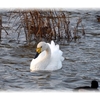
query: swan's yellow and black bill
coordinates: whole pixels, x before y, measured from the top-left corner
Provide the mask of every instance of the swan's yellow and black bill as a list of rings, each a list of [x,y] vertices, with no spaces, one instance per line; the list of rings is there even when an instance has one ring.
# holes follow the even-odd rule
[[[41,48],[37,48],[36,50],[36,54],[34,58],[34,59],[38,57],[38,56],[41,52]]]
[[[40,54],[41,52],[41,48],[37,48],[36,51],[36,52]]]
[[[39,55],[39,53],[37,51],[35,56],[34,59],[38,57]]]

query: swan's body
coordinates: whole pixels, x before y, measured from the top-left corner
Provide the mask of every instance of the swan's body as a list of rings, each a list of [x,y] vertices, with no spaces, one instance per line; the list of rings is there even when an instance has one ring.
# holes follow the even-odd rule
[[[31,71],[42,70],[56,70],[61,68],[62,66],[62,62],[64,59],[62,55],[64,53],[59,49],[59,45],[54,45],[56,44],[52,41],[51,40],[51,44],[43,42],[41,42],[37,45],[37,49],[38,53],[40,53],[38,57],[37,58],[32,60],[30,64],[30,69]]]

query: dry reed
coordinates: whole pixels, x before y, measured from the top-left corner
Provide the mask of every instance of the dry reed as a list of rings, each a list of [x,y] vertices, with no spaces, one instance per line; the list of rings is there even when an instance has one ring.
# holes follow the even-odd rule
[[[85,35],[84,25],[82,24],[82,20],[80,17],[78,20],[72,31],[70,27],[71,26],[70,24],[70,20],[69,16],[66,11],[61,11],[57,10],[59,11],[53,10],[38,10],[34,9],[36,10],[15,10],[7,12],[9,13],[9,23],[13,18],[14,20],[14,21],[11,28],[12,28],[12,30],[18,33],[18,37],[17,37],[18,39],[21,33],[21,30],[24,29],[24,31],[26,39],[27,42],[36,41],[38,42],[43,40],[48,41],[52,40],[56,40],[60,41],[61,39],[65,39],[67,41],[72,41],[73,39],[75,40],[79,38],[80,38],[78,30],[80,24],[81,26],[81,34],[84,35]],[[8,33],[4,27],[3,28],[7,34],[8,34]],[[14,28],[15,25],[18,28]]]

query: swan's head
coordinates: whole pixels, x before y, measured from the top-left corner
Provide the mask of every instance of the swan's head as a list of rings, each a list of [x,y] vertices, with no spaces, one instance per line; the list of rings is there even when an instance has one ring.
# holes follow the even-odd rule
[[[36,50],[36,54],[34,59],[38,57],[40,53],[48,49],[49,45],[48,44],[44,42],[39,42],[41,43],[38,43]]]
[[[42,42],[38,43],[37,47],[36,52],[40,54],[42,52],[47,49],[47,45],[48,46],[45,42]]]

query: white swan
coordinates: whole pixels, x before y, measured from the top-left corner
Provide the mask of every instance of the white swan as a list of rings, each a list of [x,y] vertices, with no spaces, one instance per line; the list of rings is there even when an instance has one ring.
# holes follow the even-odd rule
[[[38,57],[37,58],[32,60],[30,64],[30,70],[31,72],[41,70],[53,70],[51,71],[56,70],[62,68],[62,62],[64,59],[63,55],[62,57],[63,52],[59,49],[59,45],[54,45],[56,44],[52,41],[51,40],[51,44],[43,42],[40,42],[37,46],[37,47],[36,51],[39,53],[40,53]]]

